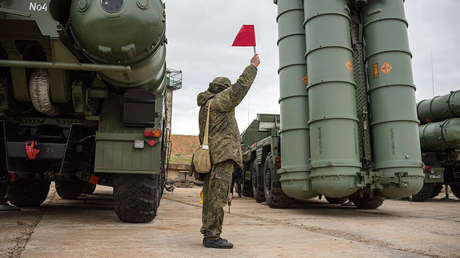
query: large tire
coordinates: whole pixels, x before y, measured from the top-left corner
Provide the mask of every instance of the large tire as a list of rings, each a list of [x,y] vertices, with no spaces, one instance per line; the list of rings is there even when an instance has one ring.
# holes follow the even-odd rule
[[[20,180],[10,183],[8,189],[8,200],[14,205],[18,207],[37,207],[41,205],[46,199],[49,192],[50,185],[50,181],[34,180]]]
[[[86,182],[83,183],[82,192],[83,194],[87,194],[89,195],[94,193],[96,188],[96,184],[93,184]]]
[[[251,172],[249,170],[247,167],[247,165],[245,165],[243,170],[242,173],[243,194],[243,196],[249,197],[253,197],[252,182],[252,180],[246,180],[246,174]]]
[[[435,189],[435,188],[437,184],[429,183],[425,183],[420,191],[416,194],[412,195],[409,199],[411,201],[418,202],[422,202],[427,200],[433,197]]]
[[[164,189],[165,185],[165,176],[161,175],[159,175],[158,178],[158,183],[157,181],[158,186],[158,190],[156,192],[156,200],[157,210],[160,205],[163,194]]]
[[[281,188],[281,184],[278,179],[276,172],[276,170],[273,165],[273,158],[271,153],[269,153],[265,161],[264,166],[264,193],[265,199],[268,205],[272,208],[287,208],[292,203],[291,199],[284,194]]]
[[[55,182],[55,187],[58,194],[62,199],[71,200],[76,200],[83,193],[83,189],[85,182],[81,181],[75,180],[70,181],[70,180],[57,179]]]
[[[452,183],[454,184],[450,184],[450,187],[453,193],[456,197],[460,199],[460,183]]]
[[[327,201],[331,204],[342,204],[346,202],[347,202],[348,198],[335,198],[327,197],[327,196],[325,197]]]
[[[263,188],[263,184],[260,184],[258,180],[259,174],[259,167],[255,160],[252,164],[252,182],[253,196],[257,203],[261,203],[261,202],[265,201],[265,197]]]
[[[158,206],[159,200],[158,198],[161,197],[160,175],[116,175],[114,178],[114,193],[115,211],[121,221],[132,223],[145,223],[150,222],[155,218]]]
[[[384,201],[385,200],[381,197],[376,196],[372,197],[358,197],[354,196],[356,197],[351,197],[350,200],[355,204],[358,209],[368,209],[366,210],[372,209],[376,209],[382,205]]]

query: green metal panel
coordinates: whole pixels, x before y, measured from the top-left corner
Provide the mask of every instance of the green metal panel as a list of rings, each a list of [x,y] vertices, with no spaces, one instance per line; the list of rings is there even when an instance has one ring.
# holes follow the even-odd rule
[[[10,72],[13,86],[13,93],[14,97],[17,101],[26,102],[30,101],[29,91],[28,86],[27,78],[26,69],[22,68],[10,68]]]
[[[420,133],[420,139],[421,147],[423,152],[435,152],[451,150],[456,149],[460,149],[460,118],[453,118],[442,122],[426,124],[419,127]]]
[[[142,130],[137,129],[140,131],[136,134],[117,134],[97,133],[96,160],[95,173],[112,173],[135,174],[160,174],[160,159],[161,149],[160,144],[152,148],[145,142],[145,149],[134,149],[134,140],[143,140]]]
[[[308,98],[305,83],[307,79],[306,74],[306,65],[304,57],[305,49],[305,32],[303,26],[304,17],[303,0],[277,0],[278,14],[277,18],[279,34],[279,41],[278,39],[280,67],[279,69],[280,83],[280,94],[281,128],[280,134],[281,140],[281,160],[282,166],[280,179],[283,191],[287,195],[293,198],[300,199],[308,199],[314,196],[308,181],[310,150],[308,126]]]
[[[371,127],[373,143],[374,164],[383,185],[382,195],[391,198],[406,197],[419,191],[423,184],[423,175],[420,146],[418,135],[418,122],[416,113],[415,88],[412,77],[411,58],[408,41],[407,30],[408,23],[405,18],[403,0],[373,0],[368,3],[364,11],[366,50],[366,59],[368,70],[369,91],[371,107]]]
[[[99,126],[96,136],[96,146],[95,169],[95,173],[113,173],[136,174],[160,174],[160,167],[161,150],[161,138],[155,138],[156,143],[155,147],[151,147],[145,142],[145,149],[134,149],[134,140],[140,140],[145,141],[144,133],[144,128],[127,127],[122,124],[121,119],[121,97],[112,94],[108,99],[104,101]],[[156,128],[161,128],[161,120],[156,120],[157,125]],[[157,98],[158,105],[162,105],[162,97]],[[156,107],[157,111],[162,107]]]
[[[50,90],[52,101],[55,103],[65,103],[69,102],[70,98],[70,72],[63,70],[49,70]],[[60,40],[54,39],[51,42],[51,46],[52,58],[53,62],[58,62],[79,63],[78,61],[63,43]]]
[[[358,190],[357,174],[361,169],[361,163],[359,157],[358,126],[356,107],[355,84],[353,76],[352,55],[350,27],[350,11],[347,4],[348,0],[305,0],[305,26],[307,45],[306,57],[309,81],[308,86],[309,114],[311,157],[312,172],[310,177],[313,191],[331,197],[347,197]]]
[[[279,122],[280,116],[275,114],[257,114],[257,119],[253,120],[246,130],[241,134],[241,140],[242,148],[243,152],[247,151],[252,145],[265,138],[273,135],[277,135],[277,130],[279,130]],[[249,160],[246,156],[244,160]]]
[[[57,30],[57,21],[53,19],[49,13],[49,8],[51,0],[33,1],[17,1],[11,0],[9,1],[3,1],[4,3],[2,10],[0,10],[0,14],[6,14],[6,20],[19,20],[17,21],[33,20],[36,24],[40,31],[41,35],[50,37],[55,38],[59,37]],[[6,21],[0,21],[0,27],[2,27],[2,23]],[[15,23],[19,25],[21,23]]]
[[[260,140],[270,135],[268,131],[264,131],[260,132],[259,129],[259,122],[257,119],[252,121],[252,122],[249,126],[241,135],[242,150],[244,152],[249,149],[250,146]]]
[[[424,100],[418,103],[417,106],[418,119],[423,123],[435,122],[439,122],[449,118],[460,117],[460,91],[455,91],[447,95],[434,97],[433,99],[428,100]]]

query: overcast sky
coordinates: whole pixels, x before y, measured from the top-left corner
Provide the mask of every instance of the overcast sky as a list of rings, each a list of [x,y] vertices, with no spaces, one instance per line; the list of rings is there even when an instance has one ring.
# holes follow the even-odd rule
[[[276,42],[278,33],[277,25],[275,20],[277,12],[272,0],[196,0],[192,1],[176,0],[165,0],[167,9],[168,67],[183,70],[183,89],[176,91],[174,96],[172,130],[173,134],[197,135],[198,131],[198,109],[195,98],[199,92],[206,90],[210,81],[216,76],[227,76],[234,82],[248,63],[253,53],[252,48],[232,48],[231,44],[242,24],[254,24],[256,28],[257,50],[262,60],[257,78],[248,95],[236,109],[237,121],[242,132],[258,113],[279,113],[279,80],[277,72],[279,64]],[[410,25],[409,30],[410,45],[414,56],[413,61],[414,77],[417,87],[417,101],[433,96],[432,83],[434,79],[435,95],[443,95],[460,88],[460,71],[458,64],[460,53],[458,46],[460,39],[460,18],[458,14],[460,7],[460,0],[406,0],[406,15]],[[434,78],[431,76],[434,69]]]

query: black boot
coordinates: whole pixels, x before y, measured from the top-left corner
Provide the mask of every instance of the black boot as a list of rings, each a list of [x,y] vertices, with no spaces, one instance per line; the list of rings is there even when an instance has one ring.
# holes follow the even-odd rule
[[[8,185],[6,184],[0,184],[0,211],[15,211],[19,210],[19,208],[9,205],[7,199],[6,195],[8,187]]]
[[[233,248],[233,244],[229,242],[225,239],[220,238],[213,240],[209,240],[211,239],[204,238],[203,241],[203,245],[207,248],[226,249],[231,249]]]
[[[348,200],[348,201],[340,205],[343,207],[355,207],[356,206],[352,201]]]

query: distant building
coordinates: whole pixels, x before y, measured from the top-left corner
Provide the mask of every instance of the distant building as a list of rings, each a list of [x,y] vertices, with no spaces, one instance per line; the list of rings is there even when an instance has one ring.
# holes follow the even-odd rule
[[[193,179],[192,177],[186,176],[190,169],[191,159],[192,161],[193,152],[200,146],[198,136],[180,135],[170,135],[171,145],[171,150],[168,167],[168,181],[181,182],[189,181],[189,179]]]

